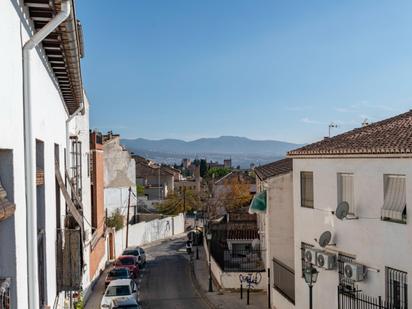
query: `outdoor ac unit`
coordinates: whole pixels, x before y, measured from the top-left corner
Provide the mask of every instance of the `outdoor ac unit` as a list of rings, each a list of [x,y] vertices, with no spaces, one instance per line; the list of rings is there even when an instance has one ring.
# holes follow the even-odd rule
[[[366,275],[366,268],[364,265],[356,263],[346,262],[348,263],[344,263],[344,277],[353,281],[361,281],[365,279]]]
[[[307,248],[304,253],[304,258],[305,262],[310,263],[316,265],[316,261],[317,255],[320,251],[319,249]]]
[[[321,267],[328,270],[331,270],[336,268],[336,254],[331,253],[327,252],[318,252],[317,254],[316,261],[316,265],[319,267]]]

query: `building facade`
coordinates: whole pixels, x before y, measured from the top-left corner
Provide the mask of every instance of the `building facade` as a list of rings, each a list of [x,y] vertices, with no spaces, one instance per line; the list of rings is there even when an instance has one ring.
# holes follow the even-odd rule
[[[262,202],[266,205],[254,207],[255,200],[251,203],[250,212],[257,213],[260,233],[261,247],[262,251],[266,253],[264,257],[266,269],[269,269],[271,278],[270,287],[270,291],[271,305],[276,308],[288,309],[289,308],[294,308],[295,298],[295,259],[294,236],[293,174],[293,168],[292,159],[288,158],[257,167],[255,170],[256,176],[256,184],[258,192],[254,199],[262,198]]]
[[[369,302],[382,302],[382,308],[407,308],[409,300],[412,296],[412,290],[408,284],[408,276],[412,270],[411,256],[412,252],[411,242],[412,229],[407,209],[412,202],[412,122],[412,112],[408,112],[289,152],[289,156],[293,158],[293,175],[295,254],[296,308],[308,307],[308,287],[303,278],[303,270],[311,264],[318,269],[319,273],[317,281],[313,289],[314,308],[343,308],[344,303],[349,304],[354,301],[366,305],[364,299],[369,296]]]

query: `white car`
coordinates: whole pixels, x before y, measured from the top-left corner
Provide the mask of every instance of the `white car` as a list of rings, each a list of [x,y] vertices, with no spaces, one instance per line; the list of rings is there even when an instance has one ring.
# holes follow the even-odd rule
[[[108,309],[114,300],[120,298],[128,298],[132,299],[137,300],[137,287],[134,280],[128,279],[120,279],[111,281],[106,290],[102,299],[101,304],[101,309]]]

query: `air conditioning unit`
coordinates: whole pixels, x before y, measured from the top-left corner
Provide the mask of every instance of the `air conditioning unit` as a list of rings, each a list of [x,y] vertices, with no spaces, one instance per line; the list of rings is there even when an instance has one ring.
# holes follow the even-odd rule
[[[365,266],[361,264],[349,262],[345,263],[344,264],[344,277],[353,281],[361,281],[365,279],[367,270]]]
[[[305,262],[310,263],[316,265],[316,261],[317,255],[319,252],[322,252],[318,249],[310,248],[306,248],[304,254],[304,258]]]
[[[337,264],[336,259],[336,254],[331,253],[327,252],[318,252],[317,255],[316,260],[316,264],[317,266],[328,270],[332,270],[335,269]]]

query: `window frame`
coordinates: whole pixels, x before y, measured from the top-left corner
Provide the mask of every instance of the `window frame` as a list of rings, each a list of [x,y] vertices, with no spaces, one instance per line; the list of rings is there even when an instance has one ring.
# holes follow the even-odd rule
[[[313,209],[314,207],[314,175],[313,171],[300,171],[300,206],[304,208],[309,208]],[[304,190],[304,184],[306,184],[306,178],[305,174],[309,174],[311,177],[312,186],[311,191],[312,196],[311,197],[311,203],[313,205],[308,205],[307,202],[310,201],[310,200],[307,199],[304,192],[306,192],[306,190]]]
[[[349,212],[347,212],[351,215],[356,215],[357,209],[356,210],[355,194],[354,189],[355,191],[354,174],[355,173],[347,172],[338,172],[337,175],[337,205],[344,201],[342,197],[343,197],[343,178],[344,176],[349,177],[347,176],[351,177],[351,181],[352,181],[351,185],[352,195],[352,201],[346,201],[349,205]]]
[[[388,191],[387,186],[389,186],[389,179],[392,178],[400,178],[404,179],[404,189],[405,199],[406,197],[407,192],[406,183],[406,176],[405,174],[387,173],[388,174],[383,174],[383,203],[381,207],[381,221],[382,221],[401,224],[407,224],[407,207],[406,198],[405,200],[405,204],[404,208],[402,215],[402,219],[400,219],[384,216],[383,217],[382,212],[384,209],[385,211],[384,206],[386,199],[387,189]],[[404,212],[405,214],[404,216],[403,214]]]

